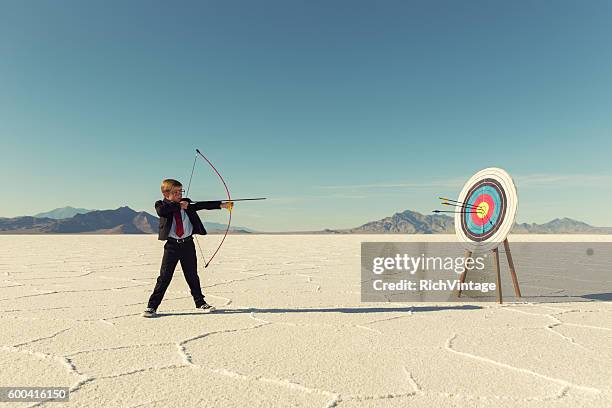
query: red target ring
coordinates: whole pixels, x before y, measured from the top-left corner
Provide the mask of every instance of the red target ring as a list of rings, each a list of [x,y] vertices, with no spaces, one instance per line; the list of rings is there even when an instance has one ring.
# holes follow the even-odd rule
[[[487,224],[490,220],[494,212],[495,208],[495,204],[493,198],[488,194],[481,194],[475,201],[473,205],[475,208],[472,209],[471,218],[475,224],[481,226]],[[478,215],[485,214],[482,218]]]

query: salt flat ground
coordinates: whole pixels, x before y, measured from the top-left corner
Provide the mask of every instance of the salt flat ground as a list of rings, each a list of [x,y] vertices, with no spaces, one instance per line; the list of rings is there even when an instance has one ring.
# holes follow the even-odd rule
[[[0,236],[0,386],[67,386],[72,389],[69,403],[6,403],[2,406],[149,407],[192,406],[223,407],[293,406],[320,407],[612,407],[612,301],[529,304],[461,303],[444,304],[360,303],[360,241],[455,239],[446,237],[280,235],[230,236],[210,268],[199,270],[206,299],[220,309],[211,315],[197,312],[179,267],[159,310],[161,317],[148,320],[140,316],[157,277],[163,245],[153,236]],[[199,238],[206,254],[217,245],[220,236]],[[519,235],[510,240],[539,239]],[[580,239],[606,240],[610,237],[584,237]]]

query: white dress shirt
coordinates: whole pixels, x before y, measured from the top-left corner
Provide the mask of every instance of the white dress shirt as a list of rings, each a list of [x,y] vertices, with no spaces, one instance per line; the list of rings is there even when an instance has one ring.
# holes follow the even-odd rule
[[[176,223],[174,219],[174,214],[172,220],[173,220],[171,228],[169,233],[169,237],[176,239],[186,238],[191,235],[193,231],[193,227],[191,223],[185,210],[182,209],[180,210],[184,233],[181,237],[178,237],[176,233]]]

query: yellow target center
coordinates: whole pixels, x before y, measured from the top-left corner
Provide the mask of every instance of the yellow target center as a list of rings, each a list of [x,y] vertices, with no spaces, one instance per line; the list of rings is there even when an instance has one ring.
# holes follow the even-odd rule
[[[481,219],[485,218],[488,213],[489,209],[489,207],[488,203],[483,201],[484,202],[479,203],[479,204],[476,210],[476,215]]]

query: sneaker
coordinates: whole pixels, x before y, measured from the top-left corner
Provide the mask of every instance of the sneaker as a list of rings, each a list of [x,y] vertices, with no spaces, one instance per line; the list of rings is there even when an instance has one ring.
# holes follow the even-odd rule
[[[146,308],[144,312],[142,313],[142,317],[150,318],[155,317],[157,317],[156,309],[150,308]]]
[[[215,310],[215,307],[210,305],[205,302],[200,306],[198,307],[196,307],[204,312],[211,312]]]

